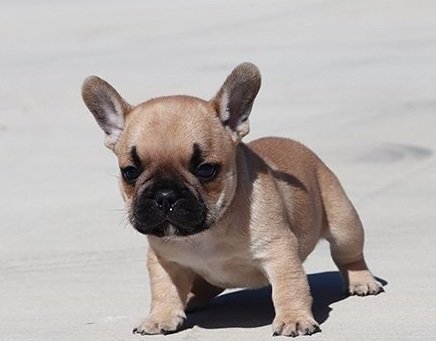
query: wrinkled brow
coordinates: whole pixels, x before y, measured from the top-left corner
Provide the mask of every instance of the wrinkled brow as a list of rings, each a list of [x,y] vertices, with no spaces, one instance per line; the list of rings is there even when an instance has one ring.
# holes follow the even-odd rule
[[[142,168],[142,166],[141,161],[137,152],[136,146],[133,146],[130,151],[130,155],[132,160],[134,164],[137,168]]]
[[[190,168],[193,169],[194,169],[199,165],[204,162],[203,152],[199,144],[198,143],[194,143],[193,147],[193,151],[190,162]]]

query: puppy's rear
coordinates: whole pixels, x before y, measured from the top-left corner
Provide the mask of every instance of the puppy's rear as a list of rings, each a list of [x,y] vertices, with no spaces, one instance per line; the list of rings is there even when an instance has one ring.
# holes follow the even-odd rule
[[[334,262],[340,269],[348,288],[349,294],[363,295],[376,294],[382,290],[381,285],[375,281],[368,271],[363,258],[363,230],[360,218],[337,178],[333,173],[315,154],[302,144],[291,139],[272,137],[268,137],[253,141],[247,145],[271,167],[271,176],[275,178],[287,209],[290,222],[290,227],[299,238],[300,257],[303,261],[312,251],[321,236],[329,241]]]

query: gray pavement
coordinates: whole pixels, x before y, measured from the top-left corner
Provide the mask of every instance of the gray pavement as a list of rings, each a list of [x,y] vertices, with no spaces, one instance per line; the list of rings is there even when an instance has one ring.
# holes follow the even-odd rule
[[[325,0],[263,1],[99,1],[64,1],[0,2],[0,340],[269,340],[273,315],[268,290],[225,293],[203,311],[190,315],[185,330],[170,336],[145,337],[130,335],[135,322],[145,316],[149,302],[148,281],[145,267],[146,239],[127,226],[118,187],[116,158],[104,148],[102,134],[80,99],[81,81],[91,73],[109,80],[132,104],[159,95],[184,93],[210,98],[232,68],[243,60],[256,63],[263,73],[263,85],[252,114],[250,139],[267,135],[290,136],[308,145],[336,172],[360,213],[366,228],[366,252],[369,265],[376,275],[386,282],[386,294],[367,298],[341,298],[339,278],[323,241],[305,264],[315,298],[314,310],[323,330],[310,340],[434,340],[433,330],[436,323],[436,155],[436,1],[329,1]]]

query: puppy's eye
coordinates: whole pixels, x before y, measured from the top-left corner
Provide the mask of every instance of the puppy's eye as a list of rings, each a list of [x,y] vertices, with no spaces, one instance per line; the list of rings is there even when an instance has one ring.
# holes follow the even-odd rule
[[[127,166],[129,167],[122,168],[121,171],[123,178],[127,183],[132,183],[139,177],[140,173],[139,169],[133,166]]]
[[[196,167],[195,174],[200,180],[205,182],[213,180],[216,176],[219,170],[219,166],[218,164],[208,163],[203,163]]]

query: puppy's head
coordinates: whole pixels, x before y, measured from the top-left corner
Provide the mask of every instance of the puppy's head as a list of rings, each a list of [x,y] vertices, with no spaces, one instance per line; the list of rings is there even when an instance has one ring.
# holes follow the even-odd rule
[[[212,100],[208,101],[193,97],[183,96],[171,96],[152,99],[136,106],[129,105],[110,84],[95,76],[88,77],[83,84],[82,93],[83,99],[105,134],[105,145],[117,155],[121,174],[121,187],[133,227],[141,233],[159,236],[185,236],[195,234],[209,228],[221,217],[233,198],[237,182],[235,151],[240,139],[249,132],[248,117],[254,100],[260,87],[261,80],[259,71],[253,64],[243,63],[235,68]]]

